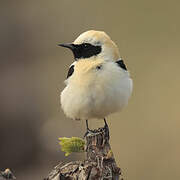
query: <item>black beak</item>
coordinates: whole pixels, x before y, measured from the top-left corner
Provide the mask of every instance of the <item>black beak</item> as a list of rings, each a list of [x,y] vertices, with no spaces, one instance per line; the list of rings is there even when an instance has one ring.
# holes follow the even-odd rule
[[[59,46],[71,49],[73,51],[75,48],[74,44],[68,43],[66,44],[58,44],[58,46]]]
[[[70,43],[66,43],[68,44],[58,44],[58,46],[64,47],[70,49],[73,53],[75,60],[77,60],[78,54],[77,56],[78,50],[78,46],[77,45]]]

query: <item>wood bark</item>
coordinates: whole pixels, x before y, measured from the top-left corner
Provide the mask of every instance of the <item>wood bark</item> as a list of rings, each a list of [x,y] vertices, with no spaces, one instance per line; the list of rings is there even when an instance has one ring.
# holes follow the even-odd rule
[[[11,169],[7,169],[4,171],[0,171],[0,180],[12,180],[16,179],[16,178],[10,170]]]
[[[83,161],[77,161],[66,163],[66,164],[61,162],[56,166],[48,176],[47,178],[44,178],[44,180],[123,180],[121,172],[121,170],[117,165],[114,158],[109,142],[109,132],[108,127],[104,127],[96,130],[90,130],[87,134],[85,140],[86,138],[86,145],[85,149],[86,153],[86,159]]]

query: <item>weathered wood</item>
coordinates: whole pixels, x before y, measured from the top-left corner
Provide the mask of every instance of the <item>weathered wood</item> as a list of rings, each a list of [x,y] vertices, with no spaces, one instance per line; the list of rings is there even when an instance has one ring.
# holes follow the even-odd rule
[[[96,130],[92,130],[87,133],[86,138],[86,145],[85,149],[87,155],[85,160],[83,161],[78,161],[70,162],[66,164],[60,162],[44,180],[104,180],[123,180],[121,173],[121,171],[119,167],[117,167],[109,142],[109,131],[107,126],[103,127],[105,128],[100,128]]]
[[[11,169],[7,169],[4,171],[0,171],[0,180],[11,180],[16,179],[16,178],[10,170]]]

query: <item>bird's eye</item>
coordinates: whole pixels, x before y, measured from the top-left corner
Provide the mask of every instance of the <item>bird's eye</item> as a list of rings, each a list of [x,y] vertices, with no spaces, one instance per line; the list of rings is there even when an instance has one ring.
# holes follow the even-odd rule
[[[95,69],[100,70],[102,67],[102,65],[100,65],[95,67],[97,68]]]

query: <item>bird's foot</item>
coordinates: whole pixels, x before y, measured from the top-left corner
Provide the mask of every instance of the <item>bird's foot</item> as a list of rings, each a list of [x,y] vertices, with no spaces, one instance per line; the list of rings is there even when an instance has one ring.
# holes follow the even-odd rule
[[[86,120],[86,130],[87,128],[85,135],[84,133],[84,138],[91,132],[93,132],[89,129],[88,124],[88,120]]]
[[[108,141],[110,139],[109,132],[109,128],[105,118],[104,117],[104,122],[105,124],[103,128],[99,128],[98,130],[90,130],[88,126],[88,120],[86,120],[86,130],[87,128],[85,135],[84,133],[84,138],[89,134],[97,133],[99,129],[103,130],[104,128],[105,132],[105,136]]]
[[[87,129],[87,130],[84,135],[84,137],[85,139],[87,135],[92,132],[90,129]]]

